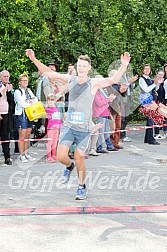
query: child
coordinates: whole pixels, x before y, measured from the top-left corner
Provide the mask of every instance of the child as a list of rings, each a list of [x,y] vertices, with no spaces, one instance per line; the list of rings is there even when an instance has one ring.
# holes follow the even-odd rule
[[[47,105],[48,107],[44,110],[46,110],[48,122],[47,127],[47,137],[51,139],[52,140],[48,140],[47,145],[47,157],[46,161],[49,162],[54,162],[57,160],[56,153],[57,149],[57,145],[59,137],[60,127],[61,129],[62,123],[61,114],[59,110],[55,105],[55,95],[53,94],[49,94],[47,98]]]

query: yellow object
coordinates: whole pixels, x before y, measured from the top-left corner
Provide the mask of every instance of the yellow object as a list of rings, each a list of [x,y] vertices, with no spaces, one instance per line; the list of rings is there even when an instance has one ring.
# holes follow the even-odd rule
[[[29,120],[29,121],[33,121],[43,117],[46,116],[45,108],[44,107],[41,101],[39,101],[30,106],[26,108],[25,107],[25,112]]]

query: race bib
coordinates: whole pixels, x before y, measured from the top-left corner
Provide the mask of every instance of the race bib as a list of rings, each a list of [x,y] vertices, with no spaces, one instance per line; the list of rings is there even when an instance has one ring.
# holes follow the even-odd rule
[[[70,112],[72,113],[68,112],[67,117],[67,118],[70,123],[77,124],[84,124],[84,112]]]
[[[52,115],[52,119],[61,119],[61,115],[60,112],[54,112]]]

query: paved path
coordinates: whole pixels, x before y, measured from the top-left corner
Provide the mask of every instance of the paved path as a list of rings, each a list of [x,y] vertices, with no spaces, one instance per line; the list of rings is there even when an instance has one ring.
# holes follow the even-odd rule
[[[38,146],[30,149],[30,153],[37,157],[38,161],[30,165],[22,164],[17,160],[17,155],[12,155],[14,166],[7,166],[3,164],[3,158],[1,154],[0,159],[0,187],[1,193],[0,210],[4,209],[11,213],[12,208],[14,215],[9,216],[0,216],[0,243],[1,251],[20,251],[29,252],[38,251],[42,252],[49,251],[105,251],[123,252],[140,251],[159,251],[163,252],[167,251],[167,215],[166,211],[167,197],[167,157],[166,153],[167,145],[167,139],[161,141],[161,146],[153,146],[143,143],[144,131],[130,131],[127,135],[132,138],[132,142],[128,143],[121,143],[125,148],[116,153],[102,154],[98,157],[91,157],[85,160],[87,168],[87,182],[88,192],[87,199],[83,201],[75,201],[75,195],[77,184],[77,176],[76,171],[73,172],[68,185],[61,185],[60,178],[64,168],[60,163],[51,164],[45,162],[45,147],[44,143],[39,143]],[[36,215],[35,212],[30,214],[17,215],[16,210],[18,211],[25,210],[37,209],[39,214],[39,208],[43,215]],[[122,206],[124,210],[120,214],[112,211],[97,213],[95,209],[113,209]],[[91,209],[90,213],[69,213],[73,209]],[[149,213],[145,210],[138,213],[134,210],[139,206],[149,206]],[[159,207],[159,211],[151,211],[150,206],[154,206]],[[133,208],[131,212],[126,211],[129,206]],[[53,215],[47,215],[51,208]],[[56,208],[61,211],[55,214]]]

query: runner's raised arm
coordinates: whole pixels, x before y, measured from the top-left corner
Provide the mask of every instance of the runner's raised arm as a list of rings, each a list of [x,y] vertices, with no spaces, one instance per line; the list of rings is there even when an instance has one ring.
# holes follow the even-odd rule
[[[45,75],[52,79],[56,79],[55,80],[59,81],[64,84],[68,84],[69,80],[70,80],[71,76],[67,74],[61,74],[57,72],[54,72],[48,67],[39,61],[35,56],[35,54],[33,50],[31,49],[26,49],[26,56],[29,57],[30,60],[37,66],[38,70],[39,70]]]

